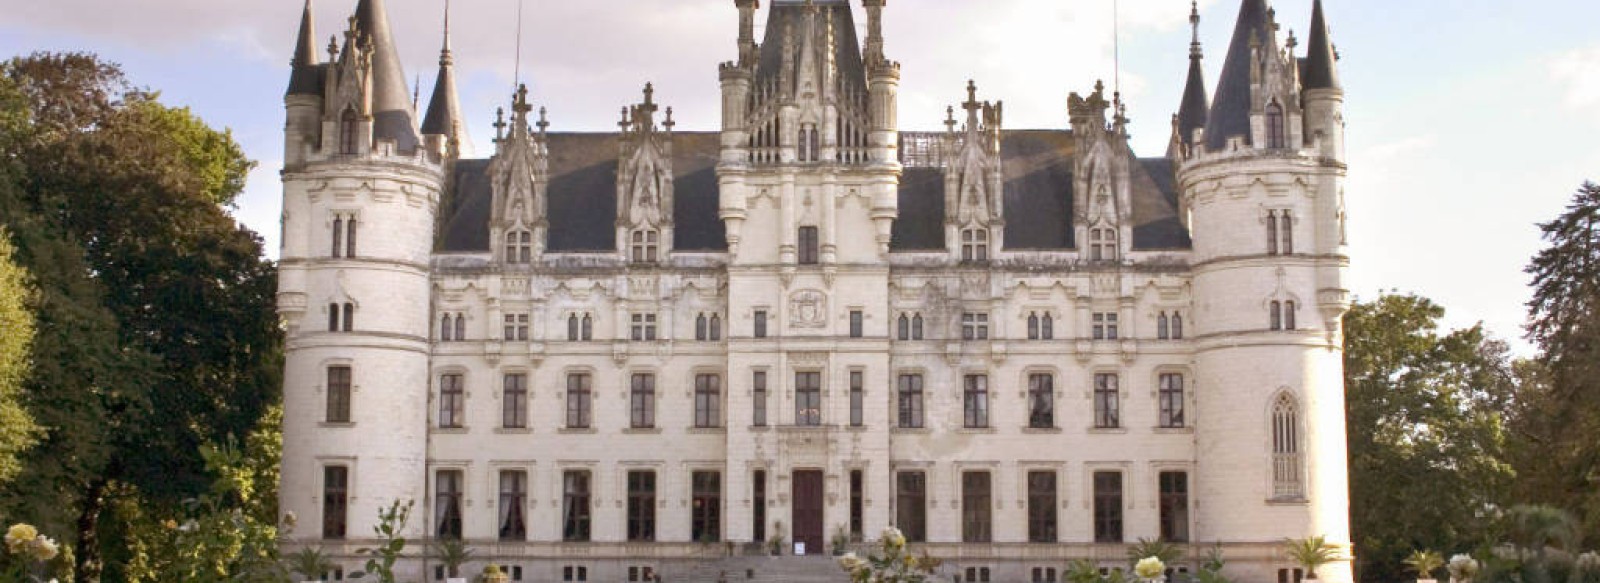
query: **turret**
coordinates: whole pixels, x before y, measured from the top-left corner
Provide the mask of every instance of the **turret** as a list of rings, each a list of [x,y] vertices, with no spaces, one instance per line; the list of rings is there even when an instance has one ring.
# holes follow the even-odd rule
[[[307,155],[321,147],[321,135],[320,118],[322,114],[325,68],[318,63],[315,29],[311,1],[306,0],[298,35],[294,55],[291,60],[291,77],[285,96],[286,117],[285,136],[285,164],[291,166],[302,164]]]
[[[880,175],[883,181],[879,188],[874,189],[872,217],[880,254],[887,254],[891,239],[893,221],[898,217],[897,186],[901,169],[899,158],[898,93],[901,75],[900,63],[890,60],[884,55],[881,16],[887,0],[863,0],[869,17],[868,49],[865,53],[868,91],[868,117],[870,121],[870,133],[867,145],[870,162],[882,169]]]
[[[1197,2],[1192,2],[1190,20],[1193,34],[1190,49],[1190,64],[1180,107],[1173,119],[1173,134],[1168,151],[1168,158],[1178,161],[1186,156],[1196,141],[1197,132],[1205,127],[1210,106],[1206,88],[1203,67],[1203,51],[1199,36],[1200,15],[1198,9]]]
[[[1308,41],[1308,53],[1304,60],[1303,91],[1303,101],[1305,109],[1305,133],[1308,144],[1318,148],[1323,157],[1344,161],[1344,133],[1343,112],[1344,92],[1338,76],[1337,64],[1338,56],[1331,40],[1321,0],[1314,0],[1312,21]]]
[[[1344,162],[1328,155],[1329,141],[1315,134],[1330,132],[1340,98],[1319,2],[1312,34],[1313,56],[1302,65],[1295,57],[1292,33],[1281,46],[1273,13],[1265,0],[1244,0],[1203,133],[1178,164],[1180,198],[1193,237],[1196,400],[1196,447],[1195,498],[1206,502],[1197,507],[1195,540],[1265,541],[1321,536],[1338,546],[1350,543],[1341,320],[1349,301],[1342,279],[1349,263],[1342,243]],[[1257,563],[1229,564],[1237,580],[1269,580],[1296,566],[1280,556]],[[1320,579],[1332,583],[1352,581],[1351,562],[1342,559],[1319,569]]]
[[[427,149],[431,154],[450,160],[456,160],[473,157],[473,149],[461,110],[453,70],[453,59],[450,46],[449,5],[447,0],[445,10],[443,43],[439,64],[439,71],[427,112],[421,127]]]

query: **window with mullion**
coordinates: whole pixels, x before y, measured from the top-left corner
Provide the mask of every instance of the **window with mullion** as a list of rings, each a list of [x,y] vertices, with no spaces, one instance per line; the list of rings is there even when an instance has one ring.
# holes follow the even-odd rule
[[[464,397],[463,376],[459,374],[445,374],[440,377],[440,394],[439,427],[444,428],[462,428],[464,423]]]
[[[1120,408],[1119,377],[1112,373],[1097,373],[1094,377],[1094,385],[1095,427],[1103,429],[1120,427]]]
[[[327,399],[326,422],[331,423],[349,423],[351,419],[351,387],[352,381],[351,366],[330,366],[327,370]]]
[[[1113,471],[1102,471],[1093,473],[1093,486],[1094,540],[1098,543],[1124,543],[1123,530],[1123,515],[1122,510],[1123,496],[1122,473]]]
[[[435,513],[436,521],[435,536],[442,539],[460,539],[462,532],[462,511],[463,475],[460,470],[441,470],[436,473],[435,488]]]
[[[926,542],[927,487],[926,474],[920,471],[903,471],[896,474],[896,524],[901,530],[908,542]]]
[[[992,540],[992,512],[991,477],[989,472],[975,471],[962,473],[962,540],[966,543],[986,543]]]
[[[1159,376],[1159,385],[1160,427],[1167,428],[1180,428],[1185,426],[1184,403],[1184,383],[1182,374],[1166,373]]]
[[[562,474],[563,494],[563,540],[569,542],[588,542],[591,536],[590,473],[586,471],[568,470]]]
[[[721,486],[720,473],[715,471],[696,471],[691,473],[692,490],[691,535],[693,542],[716,542],[721,540]]]
[[[1032,471],[1027,473],[1028,521],[1029,543],[1054,543],[1058,541],[1057,532],[1057,474],[1053,471]]]
[[[323,481],[323,539],[344,539],[347,533],[348,483],[349,469],[344,466],[325,466]]]
[[[627,476],[627,540],[631,542],[643,542],[654,541],[656,536],[656,474],[652,471],[628,471]]]
[[[1046,373],[1029,374],[1029,427],[1037,429],[1054,428],[1054,421],[1053,376]]]
[[[1187,472],[1175,471],[1168,471],[1159,473],[1160,536],[1162,540],[1170,542],[1189,542],[1188,479]]]
[[[519,541],[526,540],[526,527],[525,512],[527,496],[527,472],[520,470],[504,470],[499,473],[500,491],[498,507],[499,539],[503,541]]]
[[[987,375],[965,375],[964,380],[964,428],[989,428],[989,395],[987,379]]]
[[[712,428],[721,426],[721,407],[720,376],[709,374],[700,374],[695,377],[694,424],[696,428]]]
[[[919,374],[903,374],[898,377],[898,426],[902,428],[922,428],[924,424],[924,409],[923,376]]]
[[[527,382],[528,376],[524,373],[505,374],[503,382],[503,428],[512,429],[522,429],[527,427],[527,399],[528,391]]]
[[[655,376],[651,374],[634,374],[632,378],[632,384],[630,392],[630,427],[637,429],[655,428]]]
[[[818,227],[808,226],[799,228],[798,255],[798,263],[802,265],[814,265],[819,263],[819,246]]]
[[[592,421],[592,387],[590,374],[568,374],[566,396],[567,404],[566,427],[570,429],[586,429],[591,427]]]
[[[795,425],[802,426],[819,426],[821,422],[821,374],[817,372],[797,372],[795,378]]]

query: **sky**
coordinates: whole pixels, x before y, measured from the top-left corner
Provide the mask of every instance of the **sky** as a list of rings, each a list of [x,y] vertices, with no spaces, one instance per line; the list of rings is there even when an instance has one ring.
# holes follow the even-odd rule
[[[1460,328],[1480,322],[1523,355],[1532,351],[1522,337],[1529,293],[1523,267],[1542,244],[1536,223],[1556,217],[1582,182],[1600,177],[1600,37],[1592,34],[1600,3],[1572,0],[1324,0],[1347,96],[1351,287],[1362,300],[1390,291],[1425,295],[1447,308],[1446,325]],[[966,79],[977,81],[980,99],[1004,100],[1010,129],[1067,127],[1068,92],[1088,93],[1098,78],[1120,87],[1127,102],[1136,152],[1149,157],[1163,153],[1188,63],[1190,0],[993,0],[890,0],[885,13],[886,53],[903,64],[900,109],[902,130],[939,130],[946,105],[964,100]],[[488,150],[494,108],[507,104],[517,78],[529,85],[533,102],[548,108],[553,131],[613,131],[622,106],[636,102],[646,81],[655,83],[657,101],[674,107],[680,130],[714,130],[720,116],[716,65],[736,57],[737,12],[730,0],[454,0],[451,23],[461,97],[480,156]],[[278,249],[284,89],[303,0],[0,0],[0,57],[42,51],[91,51],[122,65],[135,84],[159,90],[167,104],[187,106],[212,126],[228,128],[258,165],[233,215],[263,236],[270,256]],[[387,0],[403,62],[426,100],[437,69],[445,0]],[[1208,82],[1213,88],[1241,0],[1200,0]],[[357,0],[313,0],[320,46],[343,27]],[[1304,39],[1312,0],[1273,1],[1281,27]],[[518,71],[519,2],[523,29]]]

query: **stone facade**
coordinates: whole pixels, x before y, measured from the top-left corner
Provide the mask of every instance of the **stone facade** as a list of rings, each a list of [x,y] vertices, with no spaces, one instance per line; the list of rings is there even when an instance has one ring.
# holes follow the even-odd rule
[[[379,509],[398,499],[417,501],[405,533],[416,539],[458,536],[521,580],[620,580],[731,552],[756,552],[776,534],[820,553],[836,532],[872,539],[885,525],[900,525],[959,576],[1013,580],[1061,573],[1072,558],[1124,567],[1127,542],[1164,537],[1192,544],[1190,558],[1220,544],[1238,581],[1272,581],[1294,573],[1279,547],[1286,536],[1349,542],[1340,317],[1346,309],[1342,93],[1319,1],[1306,58],[1281,45],[1265,0],[1245,0],[1214,103],[1207,104],[1196,37],[1189,87],[1166,158],[1137,158],[1128,144],[1122,103],[1102,89],[1070,98],[1069,130],[1005,131],[1003,104],[981,101],[973,84],[941,133],[900,133],[897,106],[900,65],[885,56],[884,0],[864,0],[865,40],[856,41],[855,10],[842,0],[771,0],[763,43],[753,33],[760,0],[738,0],[738,59],[721,64],[722,131],[683,134],[648,86],[611,134],[555,134],[523,88],[496,126],[492,157],[476,161],[456,106],[447,36],[434,103],[420,124],[408,101],[381,0],[361,0],[340,48],[319,64],[308,6],[288,96],[279,308],[287,329],[282,507],[302,523],[287,546],[320,545],[353,572]],[[401,572],[432,579],[437,561],[414,556]],[[1348,562],[1323,568],[1323,580],[1350,581]]]

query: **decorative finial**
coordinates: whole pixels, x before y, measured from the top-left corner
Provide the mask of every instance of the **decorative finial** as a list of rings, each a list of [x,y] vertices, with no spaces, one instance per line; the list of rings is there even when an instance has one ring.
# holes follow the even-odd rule
[[[504,130],[507,125],[505,121],[505,111],[503,107],[499,107],[496,111],[496,120],[493,126],[496,130],[496,141],[498,142],[504,140]]]
[[[330,42],[327,49],[330,62],[337,61],[339,50],[337,40],[337,36],[333,35],[330,35]]]
[[[535,124],[539,128],[539,132],[542,136],[546,131],[550,124],[547,118],[547,111],[545,107],[539,107],[539,121]]]
[[[1298,46],[1298,41],[1294,33],[1293,29],[1289,29],[1288,35],[1286,43],[1286,47],[1291,55],[1294,53],[1294,49]]]
[[[514,103],[513,111],[518,114],[522,114],[531,111],[531,106],[529,106],[527,99],[528,89],[526,84],[519,84]]]
[[[420,74],[416,74],[414,81],[413,102],[413,109],[417,108],[420,101]]]
[[[626,132],[631,127],[632,123],[629,118],[629,107],[621,107],[621,118],[618,124],[622,131]]]
[[[1192,0],[1190,20],[1192,28],[1191,55],[1192,58],[1201,58],[1202,51],[1199,34],[1199,26],[1201,21],[1201,17],[1198,8],[1198,4],[1197,0]]]
[[[654,91],[652,83],[648,81],[644,89],[644,98],[645,96],[644,104],[647,106],[653,105],[653,95]]]
[[[947,127],[947,131],[954,133],[953,132],[957,122],[954,116],[954,106],[947,106],[947,119],[944,123]]]
[[[666,116],[662,126],[670,133],[676,124],[672,118],[673,114],[673,108],[669,106],[665,111]]]

